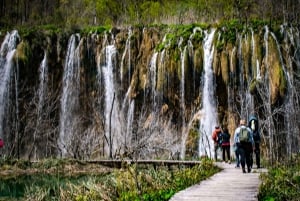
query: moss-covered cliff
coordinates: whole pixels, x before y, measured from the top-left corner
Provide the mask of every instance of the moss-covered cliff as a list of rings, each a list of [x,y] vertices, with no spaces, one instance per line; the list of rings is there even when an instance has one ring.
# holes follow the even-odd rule
[[[70,142],[64,142],[63,146],[68,156],[79,158],[112,157],[136,157],[147,158],[166,157],[180,151],[182,156],[191,157],[199,154],[199,140],[204,134],[211,146],[210,133],[214,125],[210,125],[211,129],[203,130],[199,127],[205,115],[214,118],[216,123],[228,128],[232,136],[240,118],[246,118],[254,112],[262,122],[261,133],[266,136],[270,135],[268,126],[276,124],[278,120],[275,111],[287,109],[288,98],[297,99],[298,95],[294,93],[291,98],[290,91],[298,91],[299,67],[299,35],[293,32],[285,35],[292,28],[286,27],[280,36],[275,36],[272,31],[262,27],[256,29],[227,26],[223,25],[216,28],[213,41],[213,57],[211,64],[214,79],[210,83],[215,102],[216,114],[202,114],[201,110],[207,106],[203,104],[203,88],[205,80],[205,68],[204,41],[211,28],[194,25],[180,26],[133,27],[126,29],[114,28],[110,30],[102,29],[98,32],[78,33],[77,47],[79,52],[77,58],[68,58],[68,47],[70,36],[76,33],[65,33],[54,31],[37,30],[29,33],[20,33],[20,40],[17,44],[13,64],[13,70],[10,83],[16,87],[10,89],[9,106],[1,113],[4,117],[1,136],[6,140],[5,154],[15,156],[38,158],[61,155],[62,147],[57,144],[62,134],[60,130],[61,126],[62,95],[65,84],[64,72],[70,59],[78,59],[79,63],[75,68],[80,68],[80,86],[74,90],[79,92],[79,102],[76,111],[69,117],[76,122],[76,132],[68,132],[63,135],[71,135]],[[42,97],[39,89],[44,80],[40,65],[46,57],[47,65],[46,93]],[[289,121],[293,112],[279,114],[280,120]],[[283,41],[295,51],[283,51],[281,44]],[[282,128],[275,128],[273,135],[287,129],[283,123]],[[109,54],[107,47],[112,45],[116,50],[116,54]],[[108,78],[113,80],[113,89],[106,87]],[[112,68],[111,78],[106,77],[107,68]],[[269,146],[272,139],[265,139],[263,143]],[[114,99],[107,99],[109,93],[115,94]],[[279,147],[280,141],[275,141],[270,144]],[[296,111],[300,110],[297,102],[293,102]],[[1,51],[1,58],[5,61],[5,51]],[[298,42],[289,41],[293,37],[297,37]],[[292,78],[294,86],[288,85]],[[6,63],[2,61],[1,68],[5,67]],[[4,35],[1,43],[5,45]],[[269,105],[268,111],[264,105]],[[295,122],[300,121],[296,117]]]

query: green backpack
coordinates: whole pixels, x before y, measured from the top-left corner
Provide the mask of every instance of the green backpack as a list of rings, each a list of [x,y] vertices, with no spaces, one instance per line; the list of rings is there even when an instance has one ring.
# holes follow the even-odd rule
[[[247,128],[246,127],[242,127],[240,128],[239,137],[239,141],[242,142],[249,142],[249,133]]]

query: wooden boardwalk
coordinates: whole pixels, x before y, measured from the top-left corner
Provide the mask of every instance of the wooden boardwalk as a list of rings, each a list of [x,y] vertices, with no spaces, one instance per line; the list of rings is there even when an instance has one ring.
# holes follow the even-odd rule
[[[172,197],[169,201],[221,201],[258,201],[257,197],[260,181],[259,176],[261,172],[266,172],[266,169],[254,169],[249,173],[242,173],[242,168],[235,168],[235,164],[217,163],[223,170],[210,178],[201,182],[202,183],[197,184],[179,192]]]

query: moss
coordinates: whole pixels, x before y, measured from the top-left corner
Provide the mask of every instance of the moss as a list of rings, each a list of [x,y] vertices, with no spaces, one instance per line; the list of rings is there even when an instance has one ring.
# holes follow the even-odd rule
[[[249,26],[254,30],[252,31],[258,31],[263,27],[269,23],[263,20],[257,19],[253,19],[249,22]]]
[[[253,79],[250,84],[249,87],[250,94],[254,95],[255,94],[257,90],[257,86],[259,83],[260,82],[256,79]]]
[[[109,25],[105,26],[98,26],[88,27],[84,28],[81,32],[83,34],[93,33],[98,34],[102,34],[109,31],[109,29],[110,31],[112,27]]]
[[[27,64],[29,60],[29,58],[31,54],[31,50],[28,42],[27,41],[23,41],[17,46],[16,55],[18,62],[22,62],[23,64]]]

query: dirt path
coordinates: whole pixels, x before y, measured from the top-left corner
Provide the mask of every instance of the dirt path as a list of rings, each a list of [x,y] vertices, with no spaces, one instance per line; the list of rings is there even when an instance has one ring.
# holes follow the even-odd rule
[[[260,182],[259,176],[261,172],[266,172],[266,169],[253,169],[251,173],[242,173],[241,168],[234,168],[235,164],[220,163],[217,163],[217,165],[224,169],[210,178],[198,184],[179,192],[172,197],[169,201],[221,201],[252,201],[257,200],[258,189]]]

